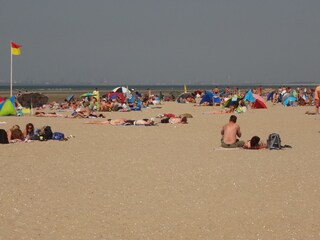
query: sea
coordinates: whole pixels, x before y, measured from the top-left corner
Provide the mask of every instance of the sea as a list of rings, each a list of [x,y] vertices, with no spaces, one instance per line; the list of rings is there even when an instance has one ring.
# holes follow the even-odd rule
[[[96,87],[101,92],[110,92],[115,88],[120,86],[112,85],[13,85],[13,92],[14,94],[20,91],[22,92],[64,92],[68,93],[77,92],[92,92]],[[294,84],[238,84],[223,84],[201,85],[186,85],[187,91],[190,92],[200,89],[201,90],[211,90],[216,87],[220,89],[231,88],[247,89],[251,89],[259,87],[266,88],[278,88],[282,86],[289,86],[293,88],[301,87],[314,88],[318,85],[314,83],[296,83]],[[184,85],[123,85],[130,89],[134,89],[134,91],[143,92],[150,90],[154,92],[161,92],[159,91],[168,92],[184,92]],[[6,85],[0,85],[0,92],[10,91],[10,86]]]

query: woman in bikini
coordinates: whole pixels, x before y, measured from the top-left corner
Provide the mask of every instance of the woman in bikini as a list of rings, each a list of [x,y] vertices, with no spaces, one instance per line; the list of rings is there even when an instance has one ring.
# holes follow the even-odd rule
[[[265,143],[261,142],[259,137],[257,136],[255,136],[250,139],[252,140],[247,141],[243,147],[245,149],[253,149],[257,150],[259,149],[263,149],[267,148],[267,145]]]

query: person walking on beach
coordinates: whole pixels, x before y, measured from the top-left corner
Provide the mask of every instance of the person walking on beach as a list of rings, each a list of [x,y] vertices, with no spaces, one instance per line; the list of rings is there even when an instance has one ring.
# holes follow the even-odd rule
[[[240,138],[242,134],[241,135],[240,127],[237,123],[236,125],[237,118],[235,115],[231,115],[228,123],[224,125],[221,131],[222,138],[221,141],[221,146],[224,148],[232,148],[243,147],[245,143],[243,142],[245,141],[241,141],[236,137],[239,137]]]
[[[318,85],[315,90],[314,95],[315,106],[316,114],[319,114],[320,98],[320,85]]]

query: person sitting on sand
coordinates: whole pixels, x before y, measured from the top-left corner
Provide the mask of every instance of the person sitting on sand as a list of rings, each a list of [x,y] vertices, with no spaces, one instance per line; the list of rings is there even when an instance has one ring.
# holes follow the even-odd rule
[[[252,137],[249,141],[248,141],[244,144],[243,148],[246,149],[254,149],[258,150],[259,149],[263,149],[267,148],[267,144],[260,141],[260,138],[257,136]]]
[[[221,146],[224,148],[230,148],[243,147],[244,145],[244,141],[240,141],[240,140],[236,138],[239,137],[240,138],[242,134],[241,135],[240,127],[237,123],[236,125],[237,119],[238,118],[234,115],[231,115],[228,123],[224,125],[221,131],[222,138],[221,141]]]
[[[90,102],[89,105],[90,110],[93,111],[98,111],[99,109],[99,101],[98,103],[97,98],[93,97]]]
[[[90,108],[89,105],[91,104],[88,102],[84,102],[84,107],[82,108],[77,108],[77,106],[75,105],[73,106],[74,110],[72,114],[71,113],[71,118],[104,118],[106,117],[102,114],[97,114],[97,112],[93,112]],[[67,119],[70,116],[66,116]]]
[[[89,107],[90,103],[88,102],[84,102],[83,107],[84,108],[77,109],[72,113],[72,117],[75,118],[88,118],[90,116],[91,112],[90,108]]]
[[[110,112],[111,110],[111,101],[104,98],[105,99],[101,99],[99,106],[100,106],[99,111],[106,111]]]

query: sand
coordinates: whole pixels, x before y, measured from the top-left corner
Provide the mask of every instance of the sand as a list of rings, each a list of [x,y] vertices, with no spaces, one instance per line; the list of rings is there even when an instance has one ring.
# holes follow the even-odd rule
[[[187,125],[164,125],[153,127],[86,125],[86,119],[19,117],[1,117],[0,122],[5,121],[0,127],[6,129],[15,123],[24,126],[30,121],[37,127],[49,124],[54,131],[59,131],[76,136],[65,142],[53,141],[0,145],[0,240],[33,239],[191,239],[320,239],[320,206],[320,150],[318,146],[320,125],[320,117],[305,115],[305,110],[313,111],[313,107],[286,107],[268,104],[268,110],[250,110],[243,114],[237,114],[244,141],[256,134],[265,140],[270,133],[279,133],[283,144],[289,144],[294,148],[277,151],[263,150],[219,150],[221,126],[227,122],[230,115],[226,114],[215,115],[203,113],[213,111],[213,107],[194,107],[190,104],[169,103],[163,104],[161,109],[144,109],[140,112],[117,113],[105,113],[108,119],[121,117],[136,119],[155,116],[161,113],[190,113],[194,116]]]

